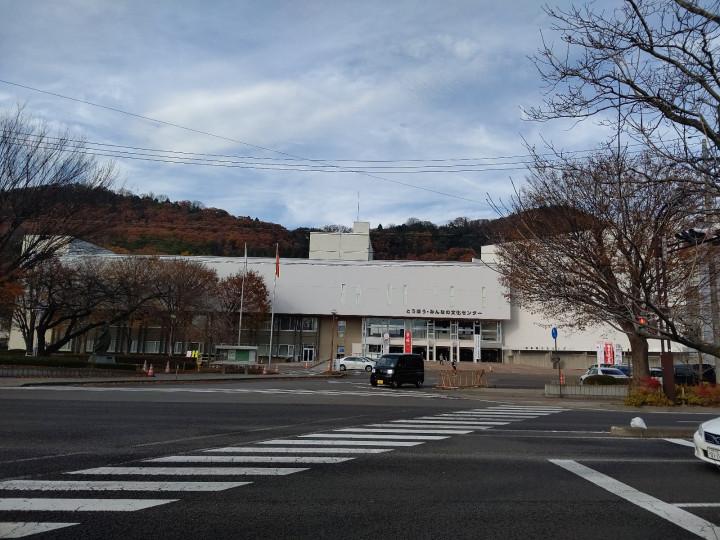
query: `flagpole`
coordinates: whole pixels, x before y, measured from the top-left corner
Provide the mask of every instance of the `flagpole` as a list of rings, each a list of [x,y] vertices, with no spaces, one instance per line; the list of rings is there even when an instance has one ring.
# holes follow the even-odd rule
[[[268,368],[271,364],[272,352],[273,336],[274,324],[274,304],[276,288],[277,278],[279,275],[279,244],[276,244],[276,252],[275,275],[274,282],[272,299],[271,304],[271,318],[270,341],[270,345],[268,355]]]
[[[240,346],[241,344],[242,320],[244,305],[244,289],[245,281],[247,273],[247,243],[245,243],[245,257],[244,270],[241,288],[241,299],[239,321],[238,338],[237,345]]]

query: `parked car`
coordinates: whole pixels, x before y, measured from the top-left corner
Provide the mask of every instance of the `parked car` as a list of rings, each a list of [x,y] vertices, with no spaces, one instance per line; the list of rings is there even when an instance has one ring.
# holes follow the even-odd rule
[[[654,379],[659,381],[662,385],[663,377],[663,372],[661,367],[650,367],[649,370],[649,376]]]
[[[720,465],[720,417],[701,423],[695,434],[693,440],[695,448],[695,456],[702,460],[716,465]]]
[[[598,368],[591,368],[585,374],[580,377],[580,384],[583,384],[586,378],[591,376],[598,375],[608,375],[613,377],[619,379],[626,381],[629,379],[623,372],[615,368],[602,367]]]
[[[620,370],[622,372],[628,377],[632,377],[632,371],[631,366],[623,364],[617,364],[613,366],[616,369]]]
[[[389,385],[395,388],[399,388],[403,383],[414,384],[418,388],[422,387],[424,380],[424,364],[422,356],[418,354],[389,353],[381,356],[372,370],[370,380],[371,386],[384,385]]]
[[[676,364],[674,367],[674,371],[675,383],[679,385],[698,385],[700,382],[700,371],[699,364]],[[716,381],[716,375],[714,367],[707,364],[703,364],[702,382],[715,383]]]
[[[342,371],[349,370],[363,370],[370,372],[377,362],[367,357],[351,356],[336,359],[334,362],[335,369]]]

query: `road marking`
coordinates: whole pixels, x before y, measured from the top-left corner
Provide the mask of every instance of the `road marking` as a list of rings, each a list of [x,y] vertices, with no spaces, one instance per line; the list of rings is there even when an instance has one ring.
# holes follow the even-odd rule
[[[664,440],[672,443],[684,446],[686,446],[694,448],[695,446],[693,441],[688,440],[684,439],[672,438],[665,438]]]
[[[213,449],[205,450],[205,452],[246,453],[309,453],[326,454],[330,453],[351,454],[372,454],[388,452],[392,449],[378,448],[353,448],[333,447],[311,448],[289,448],[277,447],[273,448],[269,447],[225,447]]]
[[[145,460],[147,462],[170,462],[179,463],[184,462],[193,463],[219,463],[223,462],[230,463],[242,462],[255,463],[287,463],[310,464],[339,463],[355,459],[351,457],[327,457],[305,456],[261,456],[255,455],[253,456],[169,456]]]
[[[487,429],[491,426],[483,423],[472,423],[466,422],[450,423],[444,422],[434,423],[436,422],[429,423],[426,421],[394,421],[391,423],[368,424],[368,426],[373,427],[411,428],[426,429],[430,431],[446,429],[451,430],[468,430]],[[499,424],[504,425],[505,423]]]
[[[720,528],[711,523],[673,505],[662,501],[603,474],[571,460],[548,460],[553,463],[608,491],[613,494],[634,504],[686,530],[703,538],[715,540],[720,536]]]
[[[63,499],[41,498],[0,498],[0,511],[87,511],[100,511],[105,512],[109,511],[126,512],[140,510],[174,502],[179,499],[103,499]]]
[[[417,441],[397,441],[399,440],[389,441],[347,440],[334,440],[282,439],[277,440],[262,441],[257,444],[294,445],[324,445],[328,446],[335,445],[358,446],[371,446],[408,447],[423,444],[423,442]]]
[[[200,491],[221,491],[238,487],[252,483],[250,482],[149,482],[127,481],[62,481],[22,480],[0,481],[0,490],[50,491],[160,491],[189,491],[193,492]]]
[[[438,419],[438,417],[421,417],[416,420],[397,420],[392,422],[413,422],[417,421],[425,423],[436,423],[460,425],[486,425],[491,426],[496,425],[500,426],[509,424],[510,422],[497,421],[491,420],[485,420],[467,419],[463,420],[443,419]]]
[[[67,527],[78,525],[80,523],[53,523],[31,522],[5,522],[0,524],[0,538],[19,538],[51,531]]]
[[[720,503],[676,503],[675,506],[682,507],[687,507],[694,508],[692,507],[703,508],[707,507],[709,508],[713,508],[720,507]]]
[[[374,427],[364,428],[346,428],[335,430],[341,432],[357,432],[380,433],[416,434],[434,434],[457,435],[461,435],[470,433],[473,431],[462,430],[440,429],[411,429],[411,425],[406,429],[396,429],[397,425],[392,428],[387,428],[388,424],[373,424]]]
[[[100,467],[96,468],[70,472],[66,474],[120,475],[185,475],[202,476],[206,475],[210,476],[263,475],[271,476],[278,475],[286,475],[307,470],[307,468],[268,468],[246,467],[181,467],[177,468],[169,467]]]
[[[382,440],[390,438],[386,435],[364,434],[327,433],[319,433],[317,434],[300,435],[301,438],[326,438],[328,439],[344,437],[350,439],[380,439]],[[391,440],[419,440],[423,441],[438,440],[442,440],[449,437],[443,436],[421,435],[393,435]]]

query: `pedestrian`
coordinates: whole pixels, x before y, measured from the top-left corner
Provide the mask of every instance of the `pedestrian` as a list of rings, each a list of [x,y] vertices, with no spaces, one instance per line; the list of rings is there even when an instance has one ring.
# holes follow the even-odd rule
[[[444,365],[444,355],[442,354],[440,354],[439,358],[441,366],[442,365]]]
[[[453,372],[455,375],[457,372],[457,366],[456,361],[454,358],[451,363]]]

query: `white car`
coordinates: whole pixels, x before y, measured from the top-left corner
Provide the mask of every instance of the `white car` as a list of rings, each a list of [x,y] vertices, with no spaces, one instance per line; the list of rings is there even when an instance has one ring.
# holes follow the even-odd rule
[[[580,384],[583,384],[586,378],[595,375],[609,375],[613,377],[627,381],[628,377],[621,371],[615,368],[605,368],[607,367],[593,368],[591,367],[585,374],[580,377]]]
[[[366,357],[352,356],[348,356],[340,359],[336,359],[334,363],[335,368],[340,371],[351,370],[363,370],[369,372],[375,367],[376,361]]]
[[[694,436],[695,455],[700,459],[716,465],[720,465],[720,418],[716,418],[705,422],[700,425]]]

